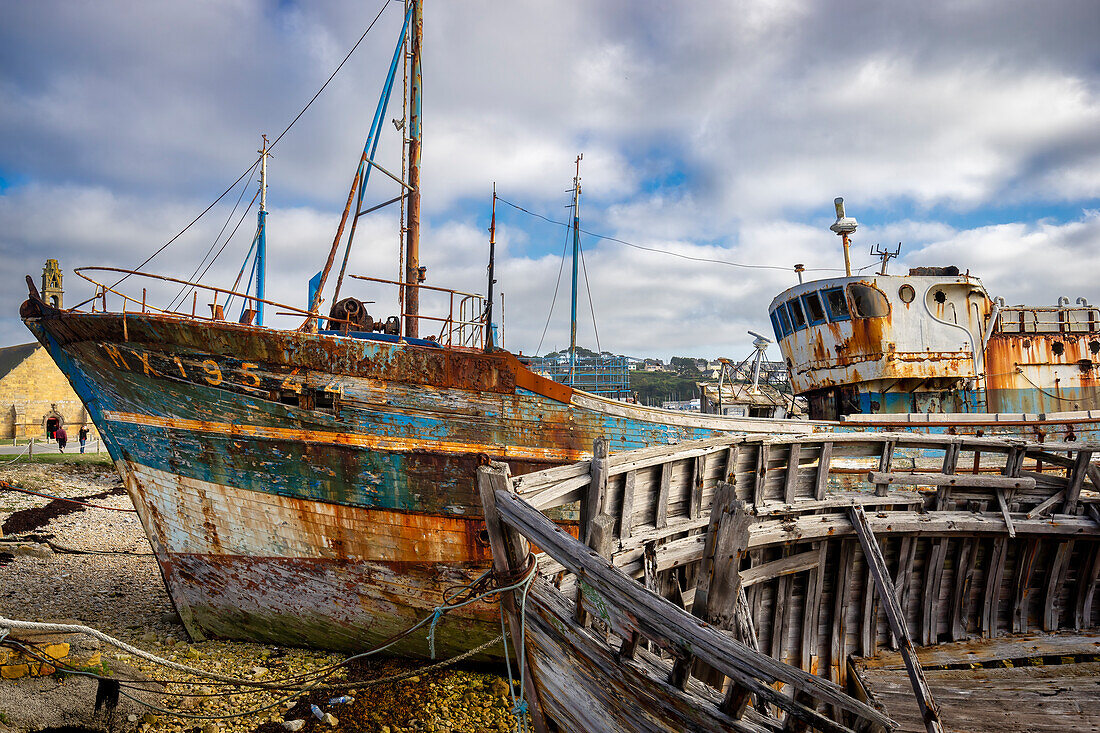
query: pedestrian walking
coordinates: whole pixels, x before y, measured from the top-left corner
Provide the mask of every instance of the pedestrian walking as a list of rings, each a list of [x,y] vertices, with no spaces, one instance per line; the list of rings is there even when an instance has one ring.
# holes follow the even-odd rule
[[[67,442],[67,434],[63,427],[59,427],[55,432],[55,438],[60,452],[63,452]]]
[[[80,447],[80,453],[85,453],[85,448],[89,433],[89,432],[86,426],[82,426],[79,431],[78,435]]]

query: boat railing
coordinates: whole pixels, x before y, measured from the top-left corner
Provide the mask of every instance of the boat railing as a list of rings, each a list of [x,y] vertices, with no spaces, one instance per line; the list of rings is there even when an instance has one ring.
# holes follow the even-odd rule
[[[712,636],[690,636],[677,625],[675,640],[654,638],[672,617],[690,614],[790,668],[824,677],[839,687],[816,688],[797,677],[775,678],[789,707],[764,699],[784,717],[804,713],[790,704],[843,690],[866,701],[851,660],[893,647],[905,657],[922,717],[935,711],[914,647],[1015,634],[1093,629],[1100,627],[1100,467],[1091,462],[1100,445],[1082,442],[1041,444],[992,438],[901,433],[820,433],[796,436],[728,436],[610,455],[598,440],[591,460],[514,477],[499,467],[481,472],[497,482],[493,497],[506,530],[544,551],[539,575],[555,589],[556,597],[543,584],[536,598],[554,597],[561,608],[575,609],[573,634],[579,638],[580,619],[598,619],[591,633],[607,642],[611,659],[649,639],[664,656],[666,681],[676,687],[693,675],[725,698],[757,694],[747,681],[714,666],[698,644],[719,644]],[[579,542],[537,514],[580,506]],[[832,726],[859,725],[865,713],[830,702]],[[630,603],[659,610],[664,626],[642,619]],[[647,588],[655,597],[636,597]]]
[[[1081,333],[1100,333],[1100,309],[1089,306],[1079,307],[1056,306],[1052,307],[1004,307],[998,317],[997,332],[1006,334]]]
[[[235,321],[245,325],[251,324],[255,314],[254,306],[259,303],[283,309],[283,314],[289,315],[312,316],[308,310],[229,289],[157,274],[120,268],[99,266],[87,266],[74,269],[74,273],[95,286],[94,296],[68,309],[73,311],[89,303],[93,313],[98,305],[101,312],[108,312],[108,294],[121,304],[120,312],[153,313],[166,316],[211,321],[227,321],[226,314],[235,298],[239,299],[242,310],[241,317]],[[180,286],[180,290],[168,303],[173,304],[178,300],[179,306],[158,307],[149,302],[148,288],[142,287],[140,300],[117,288],[121,282],[132,277]],[[107,284],[106,279],[99,275],[93,277],[90,273],[111,273],[124,275],[113,284]],[[207,292],[202,305],[210,309],[208,314],[200,308],[199,297],[200,292]]]
[[[440,294],[444,300],[443,311],[446,315],[438,316],[426,315],[422,312],[416,314],[402,313],[402,321],[414,316],[418,320],[432,321],[439,324],[439,331],[435,338],[441,345],[452,347],[479,349],[484,348],[487,334],[486,321],[486,302],[484,296],[445,288],[420,284],[412,284],[399,281],[360,275],[351,275],[350,277],[363,281],[403,288],[415,287],[422,291]]]

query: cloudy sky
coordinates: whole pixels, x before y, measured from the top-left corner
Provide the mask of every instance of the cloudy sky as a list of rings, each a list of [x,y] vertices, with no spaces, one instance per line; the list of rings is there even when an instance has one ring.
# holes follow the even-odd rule
[[[709,3],[426,0],[422,263],[428,266],[429,284],[484,292],[490,192],[551,220],[565,221],[575,157],[583,152],[581,217],[583,241],[592,305],[582,288],[580,343],[600,347],[629,355],[745,356],[751,330],[768,331],[767,304],[795,279],[791,267],[842,268],[838,239],[828,229],[838,194],[862,225],[854,240],[854,264],[869,265],[871,245],[903,245],[901,261],[892,268],[953,263],[981,276],[989,289],[1012,303],[1053,304],[1058,296],[1100,298],[1100,5],[1093,0],[1041,3],[1006,0],[905,3],[775,0]],[[384,5],[374,1],[22,2],[0,2],[0,345],[29,340],[16,315],[27,272],[37,279],[48,256],[63,263],[68,306],[92,293],[71,269],[84,264],[134,268],[182,229],[253,163],[262,132],[274,138],[291,122]],[[402,5],[392,1],[341,72],[275,148],[269,170],[269,297],[302,307],[308,278],[324,265],[402,20]],[[567,231],[503,204],[498,212],[499,286],[506,296],[505,341],[512,351],[542,352],[568,345],[568,263],[546,331]],[[255,225],[252,175],[145,267],[152,272],[188,278],[214,244],[239,227],[206,278],[230,286],[241,265]],[[396,211],[386,210],[361,222],[350,270],[391,279],[399,273]],[[387,123],[377,157],[390,171],[400,167],[400,132]],[[380,316],[396,312],[395,294],[363,285],[354,289]],[[395,183],[374,174],[368,205],[396,196]],[[399,88],[386,119],[400,118]],[[634,249],[614,239],[672,254]]]

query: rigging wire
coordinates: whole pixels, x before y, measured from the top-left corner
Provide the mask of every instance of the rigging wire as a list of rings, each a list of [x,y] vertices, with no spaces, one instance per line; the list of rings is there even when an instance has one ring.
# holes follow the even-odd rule
[[[236,225],[219,250],[202,271],[199,275],[200,280],[204,277],[209,270],[224,251],[227,246],[232,239],[247,216],[252,206],[261,193],[258,189],[249,205],[243,213]]]
[[[617,243],[640,250],[664,254],[689,260],[749,269],[763,269],[790,272],[790,267],[770,265],[758,265],[735,262],[713,258],[698,257],[675,252],[668,250],[640,245],[619,238],[603,235],[582,229],[580,231],[589,236]],[[524,213],[562,227],[570,227],[571,225],[565,222],[558,221],[529,210],[498,196],[498,200]],[[807,268],[806,271],[838,272],[840,268]]]
[[[585,283],[590,305],[590,309],[597,348],[597,355],[603,353],[598,334],[598,329],[594,312],[594,305],[591,293],[589,279],[587,274],[583,252],[583,248],[579,247],[581,258],[582,270],[584,275]]]
[[[536,357],[540,353],[552,315],[556,301],[564,268],[564,264],[569,243],[569,231],[567,230],[560,262],[559,271],[555,285],[554,294],[553,294],[547,319],[538,346],[535,351]]]
[[[218,234],[192,273],[188,280],[194,281],[195,277],[217,245],[226,228],[233,217],[248,188],[247,186],[242,186],[240,194],[233,208],[227,217]],[[172,310],[178,298],[182,303],[185,298],[185,294],[189,289],[193,289],[193,286],[183,285],[178,293],[169,303],[165,310]],[[249,176],[253,172],[260,161],[256,160],[249,172]]]
[[[297,122],[326,88],[352,55],[376,24],[379,19],[392,2],[384,0],[380,9],[366,29],[339,64],[314,95],[275,139],[268,148],[269,153]],[[178,233],[150,255],[134,269],[136,273],[185,233],[197,222],[235,188],[238,183],[251,173],[260,160],[258,156],[245,171],[210,204]],[[112,285],[112,289],[116,287],[130,276],[132,272],[126,274]],[[74,307],[78,307],[89,301],[85,301]]]

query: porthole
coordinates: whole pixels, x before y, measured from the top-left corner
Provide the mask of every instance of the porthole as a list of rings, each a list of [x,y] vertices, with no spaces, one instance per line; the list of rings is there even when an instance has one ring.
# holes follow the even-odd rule
[[[902,301],[902,302],[907,304],[912,302],[915,298],[915,290],[910,284],[903,284],[898,291],[899,297]]]
[[[1091,353],[1095,355],[1100,354],[1100,341],[1094,340],[1089,341],[1089,348]]]
[[[1055,355],[1059,356],[1063,354],[1065,349],[1063,342],[1054,342],[1052,346],[1052,350]]]
[[[946,293],[942,290],[937,290],[934,294],[934,298],[935,302],[942,304],[946,302]]]

